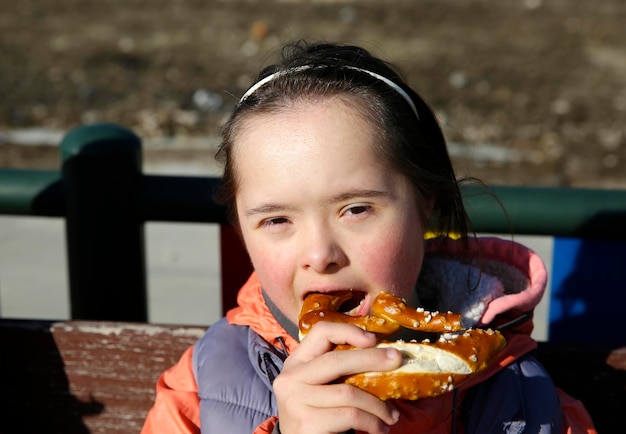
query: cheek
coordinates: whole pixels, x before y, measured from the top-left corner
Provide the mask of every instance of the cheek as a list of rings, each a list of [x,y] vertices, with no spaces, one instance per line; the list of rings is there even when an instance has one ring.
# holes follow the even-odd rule
[[[290,261],[290,256],[281,251],[274,254],[265,251],[261,252],[249,251],[253,266],[263,284],[263,288],[266,293],[281,311],[293,321],[297,317],[299,313],[293,288],[293,265]]]
[[[271,290],[274,287],[282,287],[282,283],[287,280],[286,265],[285,261],[270,255],[263,255],[259,256],[251,255],[254,268],[260,276],[262,281],[267,288],[267,290]]]
[[[423,239],[417,238],[407,243],[407,237],[400,234],[395,234],[361,247],[363,253],[362,260],[363,268],[372,280],[384,290],[398,296],[408,298],[412,291],[420,271],[423,258],[424,245]]]

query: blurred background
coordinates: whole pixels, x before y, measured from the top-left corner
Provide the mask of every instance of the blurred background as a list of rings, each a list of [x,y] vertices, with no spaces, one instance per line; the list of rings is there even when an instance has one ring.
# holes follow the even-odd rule
[[[252,81],[259,68],[276,59],[281,44],[302,38],[314,41],[340,41],[356,43],[397,65],[409,83],[429,102],[441,120],[459,176],[475,175],[489,184],[626,188],[626,2],[620,0],[123,0],[0,0],[0,167],[58,169],[59,161],[58,143],[68,130],[86,123],[113,122],[133,129],[143,140],[146,173],[217,174],[219,169],[213,162],[219,128],[235,102]],[[0,316],[66,318],[62,222],[44,219],[0,217]],[[180,291],[207,294],[205,277],[213,279],[220,259],[205,247],[215,244],[216,230],[208,225],[147,225],[152,296],[151,319],[157,322],[207,322],[207,298],[177,310],[172,301],[186,297]]]

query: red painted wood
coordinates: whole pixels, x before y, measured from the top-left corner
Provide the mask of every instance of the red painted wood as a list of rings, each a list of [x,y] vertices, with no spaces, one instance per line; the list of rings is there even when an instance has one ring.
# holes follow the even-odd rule
[[[220,232],[221,273],[222,287],[222,307],[224,314],[232,307],[236,306],[236,300],[237,294],[240,288],[246,281],[252,271],[252,266],[248,255],[242,242],[240,237],[232,226],[224,225],[220,225]]]

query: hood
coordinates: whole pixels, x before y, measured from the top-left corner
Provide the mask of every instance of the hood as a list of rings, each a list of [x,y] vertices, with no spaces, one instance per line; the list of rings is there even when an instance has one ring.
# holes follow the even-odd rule
[[[465,327],[489,327],[499,329],[507,340],[507,346],[486,369],[461,385],[462,391],[485,380],[520,357],[536,348],[537,344],[530,336],[533,329],[532,313],[544,294],[547,281],[547,273],[544,263],[535,252],[520,244],[494,237],[482,237],[464,241],[445,238],[437,238],[427,241],[426,255],[417,288],[421,303],[430,308],[461,313]]]
[[[498,327],[521,316],[531,313],[540,301],[546,288],[547,276],[545,265],[536,253],[524,246],[514,242],[493,237],[483,237],[463,241],[446,238],[438,238],[427,241],[426,254],[417,287],[420,304],[427,308],[443,311],[451,311],[461,313],[465,327],[484,326]]]

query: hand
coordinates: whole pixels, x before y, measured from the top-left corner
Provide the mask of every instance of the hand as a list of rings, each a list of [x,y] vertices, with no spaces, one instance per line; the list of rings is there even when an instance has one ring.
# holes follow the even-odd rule
[[[373,434],[383,434],[389,432],[389,427],[397,422],[399,414],[395,407],[356,387],[344,384],[328,384],[342,376],[361,372],[393,370],[401,365],[401,353],[394,349],[371,348],[376,344],[376,336],[353,325],[337,323],[321,322],[314,326],[300,345],[286,360],[282,372],[275,380],[273,385],[278,404],[281,434],[321,434],[340,433],[353,429]],[[330,351],[335,344],[348,344],[361,349],[353,351]]]

